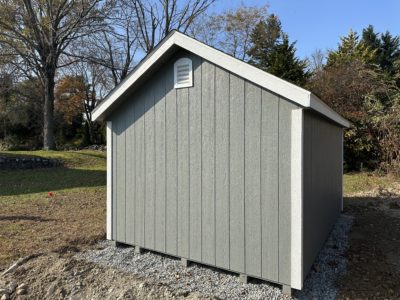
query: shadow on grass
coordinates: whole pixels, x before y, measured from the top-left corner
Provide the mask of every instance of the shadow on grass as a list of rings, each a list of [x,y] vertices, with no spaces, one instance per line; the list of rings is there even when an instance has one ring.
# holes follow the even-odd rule
[[[47,152],[39,151],[31,151],[26,152],[20,151],[0,151],[0,157],[8,157],[24,159],[39,158],[54,160],[58,162],[65,167],[77,167],[92,166],[90,167],[97,166],[99,167],[106,163],[106,155],[104,152],[87,150],[88,151],[51,151]]]
[[[54,219],[43,218],[38,216],[17,215],[11,216],[1,216],[0,214],[0,221],[27,221],[44,222],[53,221]]]
[[[105,186],[106,182],[106,170],[100,170],[71,169],[69,168],[59,167],[57,168],[39,169],[0,171],[0,196],[8,196],[43,192],[46,193],[53,191],[75,188],[80,188],[100,186]]]

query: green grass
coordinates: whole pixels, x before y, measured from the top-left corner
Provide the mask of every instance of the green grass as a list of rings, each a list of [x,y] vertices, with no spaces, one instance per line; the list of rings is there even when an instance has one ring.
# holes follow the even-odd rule
[[[94,151],[6,151],[0,152],[0,156],[27,157],[40,157],[60,160],[63,165],[62,167],[37,169],[17,170],[6,170],[0,171],[0,196],[12,196],[39,193],[46,193],[52,191],[63,191],[73,189],[96,187],[106,186],[106,162],[105,153]]]
[[[105,157],[106,159],[106,154],[103,152],[90,150],[72,151],[47,151],[40,150],[36,151],[0,151],[0,156],[15,157],[39,157],[52,159],[56,159],[62,162],[65,166],[77,169],[104,170],[105,170],[106,166]]]
[[[356,194],[365,191],[373,190],[379,188],[385,189],[391,186],[395,182],[400,180],[393,175],[380,175],[376,173],[372,172],[359,172],[357,173],[351,173],[345,174],[343,179],[344,187],[344,193],[346,196]]]
[[[40,157],[59,160],[63,166],[50,168],[19,170],[0,170],[0,270],[20,257],[37,252],[57,251],[61,248],[73,244],[84,248],[105,235],[106,161],[105,153],[96,151],[0,151],[0,156],[19,157]],[[53,192],[53,196],[49,196],[49,192]]]

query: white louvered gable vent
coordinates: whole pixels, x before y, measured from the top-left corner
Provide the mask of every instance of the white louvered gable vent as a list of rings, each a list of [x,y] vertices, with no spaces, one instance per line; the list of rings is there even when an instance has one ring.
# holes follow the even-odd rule
[[[193,86],[192,63],[191,59],[187,58],[181,58],[175,62],[174,67],[174,87],[176,88],[180,88],[189,87]]]

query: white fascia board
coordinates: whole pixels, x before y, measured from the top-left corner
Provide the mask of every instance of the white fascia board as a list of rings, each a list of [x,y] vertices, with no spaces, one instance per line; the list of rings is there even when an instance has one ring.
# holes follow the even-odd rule
[[[106,208],[106,237],[108,240],[112,240],[112,122],[107,120],[106,139],[107,147],[106,145],[107,173],[107,187]]]
[[[230,72],[258,85],[291,101],[305,108],[311,108],[319,112],[344,127],[349,127],[350,123],[330,108],[323,102],[310,92],[306,90],[246,63],[181,33],[174,31],[159,44],[156,48],[127,78],[127,79],[111,92],[107,98],[94,109],[92,117],[94,121],[102,118],[105,111],[127,90],[159,59],[174,45],[176,45],[205,59],[225,69]]]
[[[291,118],[291,287],[295,289],[301,290],[303,285],[303,116],[304,110],[301,108],[292,110]]]
[[[100,118],[103,114],[112,104],[115,101],[137,81],[157,60],[162,57],[164,53],[174,45],[174,39],[172,38],[172,34],[171,38],[167,38],[163,44],[145,60],[139,68],[131,73],[125,81],[113,91],[111,93],[93,112],[92,117],[94,121]]]

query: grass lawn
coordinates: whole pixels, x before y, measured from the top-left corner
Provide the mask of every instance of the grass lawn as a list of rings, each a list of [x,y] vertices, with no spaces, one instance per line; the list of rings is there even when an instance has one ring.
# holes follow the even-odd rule
[[[351,196],[362,192],[369,191],[377,189],[386,189],[390,187],[395,183],[399,183],[399,178],[393,175],[382,176],[374,172],[360,172],[356,173],[349,173],[345,174],[343,179],[344,191],[344,196]]]
[[[105,235],[106,158],[105,153],[97,151],[22,151],[8,152],[0,152],[0,156],[46,157],[61,160],[63,167],[43,169],[21,170],[0,170],[0,270],[17,258],[36,252],[56,251],[60,252],[71,251],[93,243]]]

